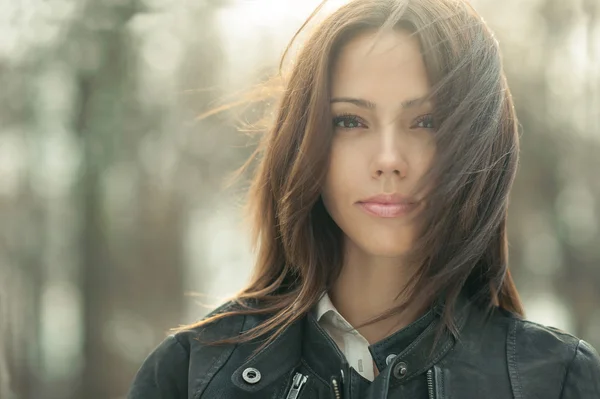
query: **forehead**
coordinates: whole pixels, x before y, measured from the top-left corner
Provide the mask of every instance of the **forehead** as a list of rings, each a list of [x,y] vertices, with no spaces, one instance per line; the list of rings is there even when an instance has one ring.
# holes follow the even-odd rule
[[[416,97],[421,96],[427,92],[430,86],[418,39],[403,29],[384,33],[377,38],[375,32],[366,32],[357,36],[342,47],[334,63],[331,78],[331,96],[343,96],[364,97],[376,102],[397,102],[409,97]]]

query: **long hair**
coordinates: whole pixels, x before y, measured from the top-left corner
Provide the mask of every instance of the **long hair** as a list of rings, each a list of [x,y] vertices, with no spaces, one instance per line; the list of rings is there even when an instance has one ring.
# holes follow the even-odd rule
[[[264,322],[239,335],[212,343],[241,343],[268,335],[263,347],[315,305],[323,291],[330,287],[341,271],[343,233],[326,211],[320,196],[329,161],[332,127],[329,101],[331,69],[338,52],[352,38],[365,31],[383,32],[393,29],[407,29],[418,39],[432,87],[430,98],[434,104],[434,117],[438,126],[435,135],[437,150],[434,162],[420,187],[431,187],[427,194],[427,206],[421,214],[420,231],[407,259],[417,270],[408,286],[398,289],[407,299],[404,305],[391,309],[365,325],[405,310],[410,303],[427,303],[443,297],[442,327],[458,335],[453,319],[454,305],[461,291],[490,311],[495,306],[523,315],[523,309],[508,267],[507,230],[506,226],[508,199],[518,164],[518,126],[512,101],[503,70],[497,41],[484,22],[466,0],[354,0],[329,15],[312,32],[297,56],[276,109],[274,120],[245,166],[257,162],[248,195],[247,210],[250,217],[256,260],[251,281],[234,297],[235,309],[214,315],[180,330],[198,327],[232,315],[264,315]],[[294,40],[324,4],[324,1],[295,35]]]

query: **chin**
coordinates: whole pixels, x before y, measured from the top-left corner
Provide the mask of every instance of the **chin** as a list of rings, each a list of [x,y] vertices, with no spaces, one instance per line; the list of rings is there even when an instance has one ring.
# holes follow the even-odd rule
[[[373,237],[374,239],[367,242],[356,242],[361,249],[367,254],[378,257],[388,257],[390,258],[403,256],[407,253],[409,249],[409,245],[403,244],[401,240],[394,241],[381,239],[382,240],[377,240],[377,237]]]

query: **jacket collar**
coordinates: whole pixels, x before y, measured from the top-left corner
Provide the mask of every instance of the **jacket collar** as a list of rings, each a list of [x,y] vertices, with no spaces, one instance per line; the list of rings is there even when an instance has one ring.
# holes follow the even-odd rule
[[[319,324],[315,312],[309,312],[293,323],[268,345],[237,368],[232,376],[232,381],[237,387],[250,392],[256,392],[271,384],[300,364],[301,359],[318,375],[327,381],[333,376],[340,376],[340,370],[344,370],[345,360],[344,356],[331,338]],[[419,319],[388,337],[370,346],[369,349],[380,372],[389,367],[388,371],[401,362],[406,365],[406,371],[401,379],[391,380],[387,377],[385,385],[405,382],[425,372],[441,359],[455,344],[455,338],[446,330],[439,338],[432,354],[431,350],[437,338],[437,328],[440,322],[440,307],[434,307]],[[460,333],[469,314],[470,302],[464,295],[460,295],[456,303],[454,321]],[[251,385],[244,382],[242,375],[245,369],[251,367],[261,371],[261,378],[259,382]],[[261,321],[254,317],[247,317],[242,330],[247,330],[257,325]],[[386,364],[386,359],[389,354],[397,355],[390,364]]]

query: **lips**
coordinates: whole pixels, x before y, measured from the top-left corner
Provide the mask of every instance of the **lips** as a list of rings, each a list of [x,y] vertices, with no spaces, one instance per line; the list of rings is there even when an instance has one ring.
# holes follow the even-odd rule
[[[417,203],[401,204],[387,204],[367,202],[362,202],[358,204],[365,212],[374,216],[385,218],[393,218],[402,216],[407,214],[417,207]]]
[[[411,212],[418,206],[418,202],[408,197],[397,194],[380,194],[356,203],[360,208],[368,214],[378,217],[385,218],[395,218],[403,216]]]

